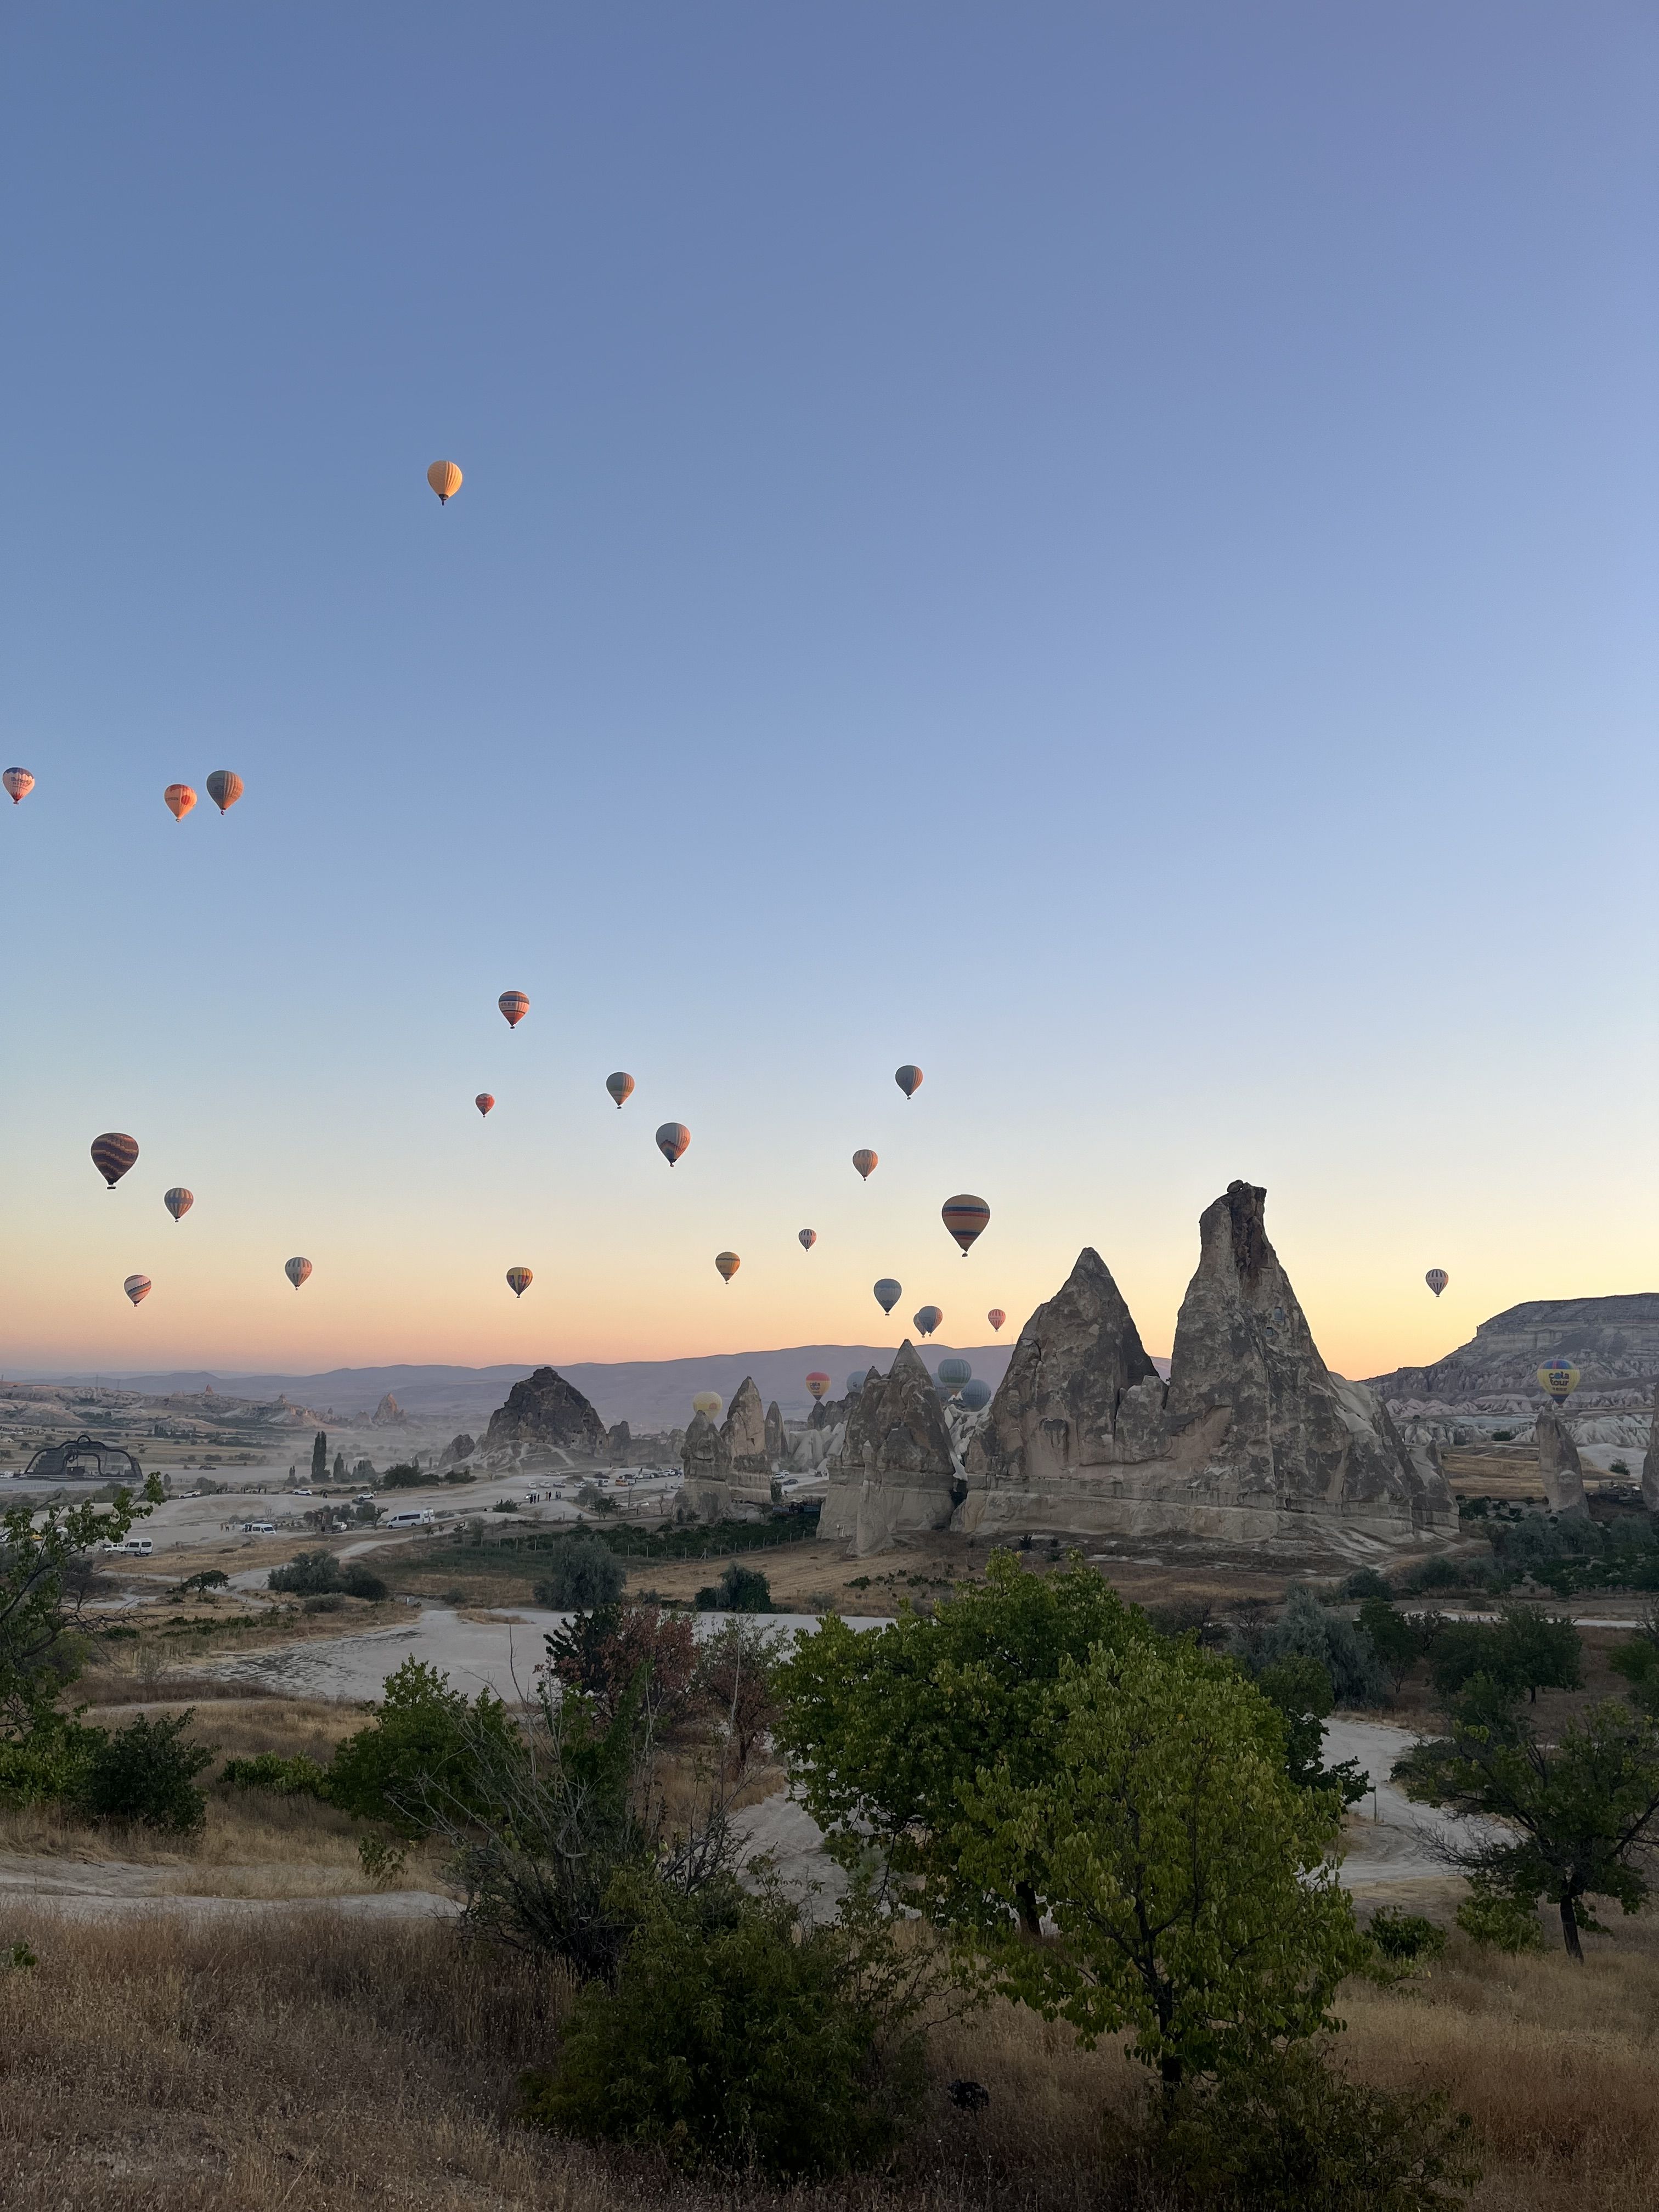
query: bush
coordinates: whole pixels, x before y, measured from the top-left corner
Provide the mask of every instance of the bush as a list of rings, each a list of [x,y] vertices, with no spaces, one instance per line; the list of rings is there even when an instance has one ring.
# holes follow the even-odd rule
[[[558,1539],[545,1553],[546,1569],[533,1588],[537,1603],[550,1609],[593,1609],[614,1604],[621,1596],[626,1580],[624,1567],[610,1547],[596,1536],[584,1532]]]
[[[302,1755],[285,1758],[273,1752],[228,1760],[218,1778],[221,1784],[245,1790],[258,1789],[279,1795],[308,1795],[320,1797],[325,1795],[327,1771],[313,1760]]]
[[[412,1463],[399,1463],[390,1468],[380,1480],[383,1486],[390,1488],[411,1488],[418,1486],[426,1480],[418,1466]]]
[[[334,1554],[322,1549],[296,1553],[289,1565],[271,1570],[266,1580],[270,1590],[310,1598],[338,1592],[343,1586],[339,1564]]]
[[[1338,1705],[1380,1705],[1387,1700],[1387,1680],[1377,1652],[1365,1632],[1326,1607],[1304,1589],[1292,1591],[1278,1620],[1236,1632],[1228,1647],[1254,1676],[1275,1662],[1295,1656],[1310,1659],[1323,1666]]]
[[[99,1741],[88,1762],[79,1793],[80,1808],[93,1820],[133,1820],[152,1828],[189,1834],[204,1825],[206,1797],[194,1784],[194,1778],[215,1756],[212,1747],[184,1741],[184,1732],[194,1717],[193,1709],[178,1716],[153,1721],[143,1717]]]
[[[1536,1909],[1498,1889],[1476,1885],[1458,1907],[1455,1916],[1458,1926],[1478,1944],[1514,1955],[1543,1950],[1544,1942]]]
[[[750,1613],[765,1613],[774,1611],[768,1579],[764,1574],[733,1561],[726,1565],[718,1584],[700,1588],[696,1595],[696,1608],[704,1611],[716,1610]]]
[[[592,1699],[598,1714],[608,1723],[631,1694],[636,1694],[641,1711],[655,1720],[672,1717],[686,1700],[698,1659],[691,1620],[664,1613],[653,1603],[624,1607],[615,1604],[578,1613],[561,1629],[544,1638],[548,1668],[565,1687]]]
[[[1445,1932],[1426,1918],[1389,1907],[1376,1911],[1366,1932],[1376,1957],[1369,1971],[1372,1978],[1386,1984],[1403,1979],[1441,1954],[1447,1945]]]
[[[380,1821],[407,1835],[426,1834],[441,1817],[463,1820],[483,1809],[477,1790],[475,1741],[477,1732],[509,1750],[517,1747],[517,1735],[504,1704],[486,1689],[470,1707],[465,1693],[450,1688],[446,1674],[411,1657],[386,1680],[383,1700],[372,1723],[338,1746],[327,1773],[329,1801],[356,1817]]]
[[[754,1898],[728,1878],[687,1898],[650,1886],[634,1900],[638,1917],[614,1990],[591,1984],[578,1998],[566,2025],[558,2062],[548,2075],[526,2083],[526,2118],[580,2136],[657,2147],[683,2167],[756,2168],[779,2180],[848,2173],[885,2158],[918,2097],[922,2076],[917,2039],[907,2030],[911,1990],[894,1967],[890,1930],[872,1915],[814,1928],[796,1905],[773,1893]]]
[[[516,1513],[520,1509],[517,1499],[504,1498],[493,1503],[489,1510],[493,1513]]]
[[[82,1795],[92,1758],[104,1739],[104,1733],[48,1709],[40,1715],[21,1740],[0,1741],[0,1803],[18,1805],[74,1801]]]
[[[345,1595],[364,1601],[376,1602],[385,1601],[390,1595],[389,1587],[384,1579],[360,1563],[351,1562],[344,1568],[342,1578],[342,1587]]]
[[[1391,1587],[1384,1577],[1375,1568],[1367,1566],[1352,1571],[1341,1585],[1340,1594],[1342,1598],[1351,1601],[1371,1598],[1389,1599],[1392,1595]]]

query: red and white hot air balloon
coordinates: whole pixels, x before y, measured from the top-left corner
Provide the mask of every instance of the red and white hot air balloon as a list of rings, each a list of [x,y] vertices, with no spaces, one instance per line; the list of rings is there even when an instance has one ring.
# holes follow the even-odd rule
[[[31,772],[21,767],[10,767],[0,775],[0,782],[16,805],[34,788],[35,778]]]
[[[487,1116],[496,1103],[494,1096],[485,1091],[482,1091],[475,1097],[475,1104],[481,1116]]]
[[[1006,1310],[999,1308],[993,1308],[988,1312],[987,1318],[994,1331],[1000,1332],[1006,1319]]]
[[[176,822],[181,822],[185,815],[193,809],[198,803],[196,791],[186,783],[176,782],[167,787],[164,792],[164,803],[173,816]]]
[[[499,1009],[510,1028],[515,1029],[527,1013],[530,1005],[528,995],[522,991],[509,990],[501,994],[498,1000]]]
[[[1437,1298],[1447,1286],[1449,1278],[1446,1271],[1437,1267],[1427,1271],[1425,1279],[1427,1285]]]
[[[666,1122],[658,1127],[655,1137],[657,1146],[672,1168],[688,1149],[691,1133],[684,1125],[675,1122]]]
[[[862,1179],[866,1180],[878,1164],[878,1156],[873,1150],[861,1149],[854,1152],[852,1157],[852,1164]]]

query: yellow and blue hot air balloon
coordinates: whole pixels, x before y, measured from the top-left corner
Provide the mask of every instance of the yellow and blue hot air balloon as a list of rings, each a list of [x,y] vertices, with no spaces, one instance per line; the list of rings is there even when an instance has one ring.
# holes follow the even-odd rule
[[[990,1214],[988,1205],[981,1198],[969,1194],[960,1194],[947,1200],[941,1210],[944,1224],[959,1246],[965,1260],[969,1248],[988,1224]]]
[[[1538,1382],[1557,1404],[1564,1403],[1577,1388],[1581,1379],[1581,1370],[1559,1355],[1537,1369]]]

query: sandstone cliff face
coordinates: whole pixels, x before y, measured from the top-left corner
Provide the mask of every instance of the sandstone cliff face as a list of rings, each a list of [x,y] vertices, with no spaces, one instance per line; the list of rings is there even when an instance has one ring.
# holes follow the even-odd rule
[[[1644,1503],[1650,1512],[1659,1513],[1659,1385],[1656,1385],[1651,1424],[1642,1468],[1641,1484]]]
[[[1547,1406],[1540,1410],[1535,1428],[1540,1475],[1548,1507],[1553,1513],[1588,1517],[1589,1509],[1583,1483],[1581,1461],[1571,1434],[1554,1407]]]
[[[1480,1323],[1472,1340],[1428,1367],[1402,1369],[1372,1379],[1371,1387],[1391,1406],[1402,1401],[1437,1401],[1449,1406],[1468,1407],[1482,1399],[1512,1395],[1531,1412],[1543,1399],[1535,1370],[1546,1359],[1562,1355],[1581,1369],[1580,1399],[1640,1406],[1659,1375],[1659,1292],[1528,1302]]]
[[[551,1368],[544,1368],[513,1386],[505,1404],[492,1415],[483,1442],[483,1452],[490,1458],[530,1460],[560,1451],[596,1460],[603,1456],[605,1428],[593,1406]]]
[[[452,1467],[459,1467],[469,1459],[477,1449],[476,1439],[468,1432],[460,1432],[456,1435],[444,1449],[439,1458],[438,1466],[441,1471]]]
[[[1168,1387],[1159,1382],[1110,1274],[1093,1251],[1085,1251],[1064,1289],[1029,1322],[965,1462],[968,1492],[955,1524],[969,1531],[1034,1528],[1078,1533],[1180,1533],[1237,1539],[1310,1535],[1395,1540],[1456,1522],[1449,1488],[1431,1452],[1410,1451],[1372,1393],[1328,1371],[1265,1229],[1263,1190],[1237,1182],[1200,1216],[1200,1257],[1178,1316]]]
[[[928,1370],[907,1338],[885,1377],[872,1375],[851,1406],[842,1442],[829,1462],[827,1494],[818,1531],[822,1538],[847,1542],[860,1558],[884,1547],[906,1531],[944,1528],[951,1520],[958,1478],[945,1414]]]
[[[785,1426],[779,1403],[775,1399],[767,1408],[765,1419],[765,1448],[768,1458],[774,1467],[781,1461],[787,1449]]]
[[[766,1507],[770,1504],[771,1461],[767,1447],[767,1424],[759,1393],[751,1377],[745,1376],[733,1396],[720,1431],[729,1467],[732,1493],[735,1503]]]
[[[712,1522],[729,1517],[732,1504],[730,1455],[723,1432],[714,1427],[703,1413],[698,1410],[685,1433],[680,1455],[684,1480],[680,1500],[686,1511],[700,1519]]]

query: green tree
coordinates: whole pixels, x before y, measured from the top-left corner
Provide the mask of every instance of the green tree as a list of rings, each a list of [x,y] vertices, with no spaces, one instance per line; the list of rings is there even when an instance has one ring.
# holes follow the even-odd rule
[[[684,1703],[696,1666],[696,1638],[691,1621],[648,1603],[626,1607],[613,1604],[578,1614],[544,1638],[548,1669],[567,1688],[589,1697],[600,1716],[608,1722],[630,1694],[635,1695],[652,1722],[672,1717]]]
[[[443,1818],[464,1821],[487,1810],[489,1794],[479,1782],[480,1747],[497,1749],[508,1762],[518,1756],[518,1737],[507,1707],[486,1688],[471,1705],[440,1670],[410,1657],[388,1678],[373,1723],[339,1744],[328,1771],[326,1794],[331,1802],[355,1817],[384,1821],[408,1835],[425,1834]]]
[[[1287,1773],[1293,1783],[1303,1788],[1338,1790],[1345,1804],[1357,1803],[1370,1788],[1367,1777],[1352,1759],[1328,1768],[1323,1763],[1324,1723],[1336,1702],[1329,1677],[1320,1661],[1294,1653],[1268,1663],[1255,1677],[1255,1686],[1279,1713],[1284,1729]]]
[[[154,1828],[182,1834],[192,1833],[204,1825],[206,1801],[193,1778],[216,1755],[212,1747],[185,1741],[184,1735],[195,1715],[191,1711],[153,1720],[143,1717],[112,1735],[100,1735],[78,1792],[81,1808],[94,1819],[137,1821]]]
[[[1066,1672],[1036,1730],[1036,1776],[1018,1777],[1009,1759],[985,1770],[969,1797],[963,1839],[965,1873],[985,1891],[1012,1897],[1016,1882],[1030,1881],[1058,1934],[1051,1943],[1024,1941],[1008,1920],[978,1936],[990,1982],[1005,1994],[1071,2024],[1085,2046],[1127,2027],[1131,2055],[1158,2071],[1168,2101],[1188,2075],[1231,2072],[1332,2025],[1328,2008],[1338,1984],[1368,1956],[1329,1854],[1340,1830],[1338,1794],[1300,1790],[1288,1779],[1279,1718],[1237,1668],[1188,1646],[1133,1640]]]
[[[1577,1688],[1581,1682],[1581,1639],[1571,1620],[1543,1615],[1526,1607],[1506,1607],[1498,1623],[1443,1620],[1434,1631],[1429,1650],[1430,1675],[1438,1698],[1455,1697],[1478,1674],[1534,1702],[1539,1687]]]
[[[337,1452],[333,1463],[332,1480],[336,1484],[344,1484],[348,1479],[348,1474],[343,1453]]]
[[[321,1548],[297,1553],[289,1562],[268,1572],[266,1587],[271,1591],[301,1596],[314,1596],[337,1592],[343,1587],[338,1560],[332,1553]]]
[[[696,1601],[698,1610],[766,1614],[773,1610],[769,1584],[765,1574],[734,1561],[728,1563],[717,1583],[703,1587],[696,1592]]]
[[[1650,1854],[1659,1840],[1659,1725],[1620,1699],[1604,1699],[1547,1742],[1540,1739],[1512,1687],[1477,1674],[1449,1710],[1449,1734],[1415,1746],[1394,1767],[1394,1776],[1414,1798],[1499,1825],[1462,1848],[1458,1859],[1480,1893],[1535,1908],[1540,1898],[1557,1905],[1568,1956],[1582,1963],[1581,1927],[1596,1927],[1587,1900],[1599,1897],[1614,1899],[1627,1914],[1639,1911],[1651,1889]]]
[[[1359,1625],[1369,1638],[1390,1682],[1395,1695],[1398,1697],[1406,1679],[1422,1655],[1422,1638],[1412,1620],[1398,1611],[1385,1590],[1383,1594],[1366,1594],[1358,1613]]]
[[[1613,1646],[1607,1655],[1610,1667],[1627,1681],[1632,1701],[1651,1717],[1659,1719],[1659,1610],[1650,1608],[1638,1626],[1637,1635]]]
[[[314,1484],[325,1480],[327,1470],[327,1442],[325,1433],[319,1431],[314,1438],[311,1458],[311,1479]]]
[[[962,1588],[926,1620],[907,1611],[882,1630],[856,1633],[834,1615],[799,1641],[777,1676],[781,1710],[775,1734],[793,1763],[795,1788],[838,1858],[851,1865],[874,1845],[896,1880],[918,1887],[919,1900],[938,1922],[996,1926],[1012,1895],[1030,1931],[1040,1918],[1030,1875],[1015,1869],[1009,1890],[977,1885],[962,1873],[956,1832],[980,1769],[1004,1765],[1015,1784],[1040,1781],[1047,1758],[1038,1731],[1065,1665],[1085,1663],[1097,1647],[1114,1650],[1154,1638],[1151,1625],[1078,1558],[1048,1577],[1026,1571],[1011,1553],[993,1553],[983,1586]]]
[[[586,1609],[613,1605],[620,1599],[627,1579],[623,1563],[604,1540],[584,1530],[556,1540],[546,1549],[541,1578],[534,1585],[537,1603],[553,1609]]]
[[[78,1604],[70,1595],[79,1570],[100,1542],[119,1542],[163,1496],[154,1474],[145,1483],[142,1503],[122,1489],[110,1504],[52,1504],[39,1513],[26,1501],[9,1507],[0,1517],[0,1735],[18,1742],[49,1712],[61,1692],[80,1671],[85,1645],[77,1626]]]

